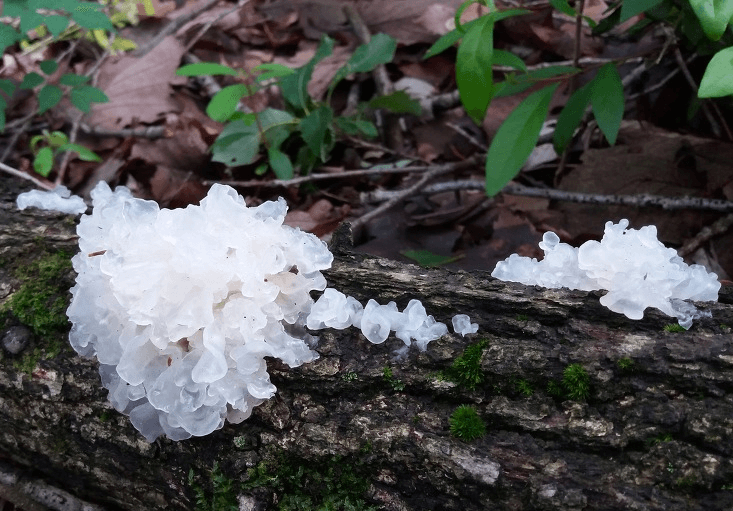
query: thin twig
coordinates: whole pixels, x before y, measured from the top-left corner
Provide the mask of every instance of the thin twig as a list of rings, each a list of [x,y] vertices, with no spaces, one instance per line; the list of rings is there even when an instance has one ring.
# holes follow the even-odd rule
[[[363,226],[372,219],[380,216],[406,198],[416,193],[424,187],[432,179],[440,175],[475,166],[480,163],[481,157],[472,157],[460,162],[441,165],[437,166],[431,170],[424,173],[418,181],[412,185],[402,190],[397,191],[394,196],[375,209],[351,222],[352,229],[355,231]]]
[[[91,85],[96,87],[98,75],[98,71],[106,58],[110,55],[111,52],[108,48],[97,60],[91,68],[84,75],[92,77]],[[60,164],[55,181],[56,185],[63,183],[67,167],[73,151],[65,151]],[[69,135],[69,143],[75,143],[82,120],[85,116],[85,112],[79,111],[74,115],[72,123],[72,128]]]
[[[306,183],[326,180],[343,179],[365,176],[373,176],[387,174],[412,173],[413,172],[423,174],[441,168],[445,168],[445,165],[395,167],[381,168],[382,167],[323,174],[311,174],[287,180],[281,180],[277,179],[268,181],[257,180],[241,181],[203,181],[204,185],[210,185],[216,183],[226,184],[235,187],[281,188],[296,186]]]
[[[50,190],[54,188],[53,182],[42,181],[29,174],[26,173],[0,162],[0,169],[4,172],[19,178],[33,182],[37,186],[46,190]]]
[[[694,252],[702,245],[717,235],[723,234],[729,230],[733,225],[733,214],[729,214],[719,219],[710,226],[705,227],[694,237],[686,242],[678,251],[679,257],[684,257]]]
[[[249,0],[245,0],[244,2],[240,3],[233,8],[224,12],[215,18],[204,24],[194,37],[189,41],[184,50],[184,54],[185,53],[189,52],[192,46],[210,29],[212,25],[216,23],[228,15],[240,9],[241,7],[249,2]]]
[[[20,127],[15,131],[11,137],[5,150],[0,158],[0,163],[5,162],[16,145],[21,134],[26,131],[32,120],[36,115],[36,111],[32,111],[21,119]]]
[[[174,33],[180,28],[210,8],[221,0],[209,0],[200,7],[186,14],[181,15],[174,19],[167,25],[150,41],[133,52],[133,56],[142,57],[148,53],[165,39],[165,38]]]
[[[674,48],[674,56],[682,72],[692,89],[694,94],[697,96],[698,86],[689,70],[678,46]],[[702,100],[701,105],[704,114],[711,127],[712,131],[716,137],[721,138],[722,134],[719,124],[715,119],[706,102]]]
[[[473,145],[478,149],[484,152],[488,150],[487,146],[477,139],[471,134],[458,125],[450,122],[443,123],[449,128],[456,132],[465,138]]]
[[[84,133],[95,136],[104,137],[133,138],[157,139],[168,135],[168,129],[164,126],[149,126],[133,128],[128,128],[113,130],[97,126],[92,126],[82,122],[79,127]]]
[[[546,188],[527,187],[516,183],[510,183],[502,189],[501,194],[536,197],[569,202],[603,205],[624,205],[638,207],[659,207],[666,210],[693,209],[724,212],[733,211],[733,201],[729,201],[696,197],[669,197],[649,194],[629,195],[614,195],[594,194],[575,192]],[[433,184],[423,189],[421,193],[427,195],[459,190],[485,190],[485,185],[483,181],[473,180],[458,180]],[[382,190],[377,190],[362,194],[362,200],[368,202],[378,202],[391,200],[398,195],[400,191]]]

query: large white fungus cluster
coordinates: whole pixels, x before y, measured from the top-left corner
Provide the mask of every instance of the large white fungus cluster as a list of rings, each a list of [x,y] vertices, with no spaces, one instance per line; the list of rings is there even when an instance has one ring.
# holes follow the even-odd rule
[[[321,271],[330,267],[334,258],[324,243],[313,235],[282,224],[288,207],[283,199],[248,208],[233,188],[215,184],[200,205],[176,210],[160,209],[155,202],[135,199],[125,186],[113,191],[103,182],[92,191],[93,213],[82,217],[78,229],[80,252],[71,260],[78,275],[67,314],[73,324],[69,341],[80,355],[98,357],[102,382],[115,409],[130,416],[132,424],[150,441],[163,434],[174,440],[205,435],[223,426],[226,419],[237,424],[250,416],[252,409],[274,395],[276,389],[270,380],[264,357],[279,358],[292,368],[316,359],[315,340],[305,329],[359,327],[370,342],[383,343],[392,330],[405,344],[402,356],[413,341],[423,351],[429,342],[447,333],[447,326],[428,315],[419,300],[412,300],[401,313],[393,302],[383,306],[371,299],[364,308],[360,302],[328,287]],[[309,292],[325,291],[315,304]]]
[[[78,353],[99,358],[102,380],[116,409],[130,416],[132,423],[150,442],[163,433],[173,440],[205,435],[223,426],[225,418],[238,423],[250,416],[252,408],[272,396],[276,389],[270,382],[263,356],[277,357],[293,368],[318,357],[308,344],[311,339],[301,328],[313,302],[309,291],[327,288],[321,271],[331,266],[333,257],[324,243],[315,236],[282,224],[288,207],[283,199],[247,209],[243,199],[230,187],[215,184],[200,205],[177,210],[161,210],[155,202],[135,199],[124,186],[113,192],[103,182],[92,193],[94,212],[82,218],[77,230],[81,252],[71,260],[78,275],[68,315],[73,325],[69,340]]]
[[[680,326],[689,329],[694,319],[711,314],[700,311],[686,300],[699,301],[717,301],[720,284],[715,273],[708,273],[702,265],[688,266],[674,249],[666,247],[658,240],[656,226],[646,226],[639,229],[627,229],[629,222],[625,218],[617,224],[607,221],[602,241],[587,241],[577,249],[561,242],[555,233],[547,232],[539,245],[546,255],[542,261],[512,254],[509,258],[498,263],[491,275],[501,280],[553,288],[565,287],[571,289],[608,291],[599,301],[613,312],[621,313],[632,319],[642,319],[645,308],[652,307],[678,319]]]

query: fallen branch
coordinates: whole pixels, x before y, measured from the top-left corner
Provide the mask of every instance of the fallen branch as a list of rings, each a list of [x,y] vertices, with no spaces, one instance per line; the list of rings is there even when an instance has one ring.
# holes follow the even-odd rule
[[[515,183],[510,183],[502,189],[501,194],[537,197],[568,202],[604,205],[624,205],[638,207],[659,207],[666,210],[693,209],[726,212],[733,211],[733,201],[729,201],[696,197],[668,197],[649,194],[629,195],[609,195],[574,192],[549,188],[542,188],[528,187]],[[484,181],[472,180],[460,180],[434,184],[423,189],[422,193],[427,195],[460,190],[484,190],[485,186]],[[361,194],[362,200],[368,202],[377,202],[388,201],[399,195],[400,191],[378,190]]]

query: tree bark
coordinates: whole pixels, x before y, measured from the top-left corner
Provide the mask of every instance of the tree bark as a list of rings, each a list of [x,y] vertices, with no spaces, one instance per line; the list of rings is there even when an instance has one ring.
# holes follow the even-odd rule
[[[7,351],[22,325],[6,303],[26,283],[18,270],[43,254],[75,250],[74,223],[67,216],[33,210],[17,211],[13,203],[19,184],[5,179],[0,187],[0,299],[5,300],[0,365],[0,495],[22,494],[50,505],[31,490],[44,486],[67,506],[55,509],[80,509],[84,502],[105,510],[197,509],[196,495],[225,491],[228,479],[242,509],[329,509],[324,502],[351,503],[354,509],[419,510],[733,510],[733,335],[733,294],[724,287],[719,303],[701,304],[713,317],[699,320],[686,333],[663,330],[673,319],[651,310],[638,322],[613,313],[598,304],[599,293],[544,289],[500,282],[485,273],[422,268],[352,252],[343,228],[334,237],[335,263],[326,274],[329,285],[361,300],[396,301],[401,310],[411,298],[421,299],[429,313],[447,324],[455,313],[467,313],[481,328],[467,339],[451,333],[429,344],[426,353],[412,348],[404,361],[392,360],[402,342],[392,337],[379,346],[369,343],[356,330],[320,331],[319,360],[294,369],[271,359],[267,366],[278,392],[240,425],[229,425],[205,437],[174,442],[162,437],[150,445],[107,401],[94,361],[75,356],[64,333],[42,336],[35,331],[14,345],[28,344],[17,355]],[[467,442],[451,435],[449,419],[459,405],[471,405],[486,425],[485,435]],[[467,347],[485,340],[475,389],[456,383],[451,366]],[[567,367],[585,371],[589,384],[586,397],[574,395]],[[74,272],[68,269],[58,280],[64,290],[73,285]],[[57,356],[51,346],[59,340],[65,347]]]

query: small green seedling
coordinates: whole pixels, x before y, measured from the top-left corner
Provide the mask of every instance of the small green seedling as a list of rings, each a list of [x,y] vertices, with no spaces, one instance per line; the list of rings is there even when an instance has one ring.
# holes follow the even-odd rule
[[[391,386],[393,390],[399,392],[405,390],[405,384],[400,380],[394,378],[391,367],[386,366],[383,370],[383,379]]]
[[[467,347],[462,355],[456,358],[451,367],[444,372],[444,376],[449,380],[469,390],[473,390],[484,381],[484,375],[481,366],[481,360],[484,350],[489,342],[485,339]]]
[[[211,482],[212,489],[210,493],[205,490],[202,485],[196,483],[196,478],[192,467],[189,471],[188,476],[188,483],[194,493],[196,501],[195,506],[195,511],[237,511],[239,508],[237,499],[237,495],[233,488],[233,481],[222,473],[217,462],[214,462],[212,469],[209,474]]]
[[[628,357],[622,357],[616,363],[619,370],[623,372],[632,372],[635,368],[635,364],[633,360]]]
[[[351,74],[372,71],[376,66],[392,61],[396,47],[396,40],[385,34],[376,34],[369,42],[357,48],[350,59],[337,72],[331,82],[325,103],[317,102],[309,96],[307,88],[316,65],[333,52],[335,41],[324,34],[314,56],[302,67],[294,69],[275,63],[267,63],[257,66],[250,72],[244,72],[216,63],[197,63],[184,66],[176,71],[177,76],[225,75],[233,77],[237,83],[225,87],[212,98],[206,110],[207,115],[216,121],[227,123],[212,146],[213,160],[231,166],[251,165],[258,160],[261,145],[267,154],[267,160],[255,170],[260,175],[270,168],[279,179],[291,179],[294,174],[294,167],[299,167],[302,173],[306,173],[319,164],[327,161],[335,145],[337,133],[373,138],[378,134],[373,123],[365,119],[366,107],[354,116],[335,116],[329,100],[339,82]],[[269,108],[259,113],[244,113],[237,110],[240,100],[255,93],[274,79],[278,81],[287,110]],[[414,101],[402,91],[397,91],[384,105],[413,106]]]
[[[33,167],[36,172],[42,176],[47,177],[53,168],[55,157],[61,153],[68,151],[76,152],[79,158],[84,161],[88,161],[101,162],[102,160],[97,154],[83,146],[73,143],[69,143],[68,138],[63,132],[43,130],[42,135],[37,135],[31,138],[30,143],[30,148],[34,155]]]
[[[355,372],[351,371],[345,373],[341,376],[342,380],[346,382],[356,381],[358,378],[358,374]]]
[[[533,395],[534,390],[530,382],[524,379],[519,378],[514,381],[514,387],[517,392],[525,397],[529,397]]]
[[[672,333],[677,333],[686,332],[687,330],[683,327],[677,323],[672,323],[664,326],[664,331]]]
[[[474,440],[481,437],[485,434],[485,424],[474,408],[468,405],[461,405],[454,411],[449,420],[451,434],[455,437],[467,442]]]
[[[567,366],[563,372],[562,384],[569,398],[575,400],[584,400],[589,396],[590,386],[588,374],[581,364],[575,363]]]

